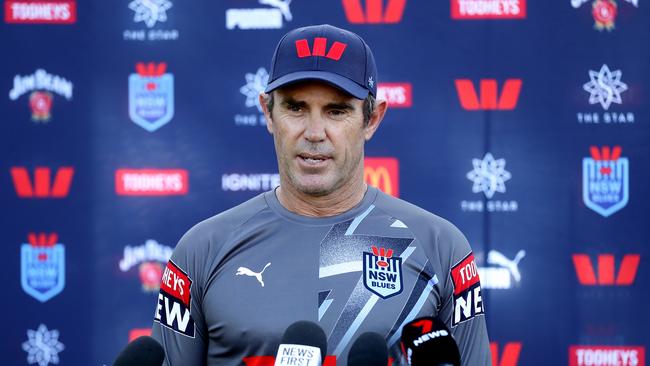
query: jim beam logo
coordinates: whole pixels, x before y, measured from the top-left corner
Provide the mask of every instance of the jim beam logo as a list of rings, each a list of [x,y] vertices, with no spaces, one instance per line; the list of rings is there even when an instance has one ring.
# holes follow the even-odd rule
[[[471,251],[465,258],[452,267],[450,275],[454,286],[453,303],[454,312],[452,319],[452,325],[453,327],[476,316],[484,314],[484,308],[481,293],[481,287],[478,270],[473,253]]]
[[[73,99],[73,83],[63,77],[49,73],[43,69],[37,69],[33,74],[25,75],[14,75],[13,87],[9,92],[9,100],[15,101],[24,95],[29,93],[28,103],[32,113],[32,121],[43,123],[48,122],[51,118],[51,112],[54,101],[54,96],[59,95],[69,101]]]
[[[125,246],[123,256],[119,263],[119,269],[123,272],[130,272],[132,268],[137,267],[139,276],[142,286],[143,291],[148,292],[155,292],[159,290],[163,273],[163,266],[170,258],[174,248],[163,245],[152,239],[148,239],[143,245],[135,246]]]
[[[41,233],[30,233],[28,236],[28,243],[21,245],[21,286],[25,292],[36,299],[41,302],[45,302],[62,292],[65,286],[65,248],[63,244],[58,243],[58,236],[54,233],[49,234]]]
[[[370,291],[383,299],[386,299],[397,295],[402,292],[402,258],[398,257],[393,257],[393,250],[372,246],[372,253],[364,252],[363,257],[364,286]]]
[[[129,114],[132,121],[139,126],[150,132],[153,132],[170,122],[174,115],[174,78],[172,74],[166,72],[167,68],[166,63],[136,63],[136,69],[137,73],[129,75]]]
[[[191,292],[192,279],[179,267],[171,260],[170,260],[164,270],[154,320],[164,326],[180,334],[193,338],[195,337],[195,323],[191,316]]]
[[[622,149],[619,145],[612,148],[605,146],[601,148],[593,146],[590,148],[591,156],[583,159],[583,200],[586,206],[604,217],[608,217],[626,206],[629,199],[629,163],[627,158],[621,157]]]

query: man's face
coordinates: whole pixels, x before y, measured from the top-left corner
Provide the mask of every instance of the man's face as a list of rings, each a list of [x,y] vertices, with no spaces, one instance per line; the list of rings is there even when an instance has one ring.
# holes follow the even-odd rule
[[[272,112],[265,109],[268,130],[273,134],[281,178],[294,189],[305,194],[316,196],[328,195],[356,179],[362,179],[363,169],[363,152],[364,142],[371,137],[379,122],[364,127],[363,114],[363,102],[336,88],[322,82],[308,81],[288,86],[274,91],[274,103]]]

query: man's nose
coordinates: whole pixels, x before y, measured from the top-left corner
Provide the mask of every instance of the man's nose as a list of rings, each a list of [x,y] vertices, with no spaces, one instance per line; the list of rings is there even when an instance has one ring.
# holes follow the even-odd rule
[[[311,142],[318,142],[322,141],[326,139],[325,125],[325,121],[319,116],[310,115],[306,122],[304,134],[305,139]]]

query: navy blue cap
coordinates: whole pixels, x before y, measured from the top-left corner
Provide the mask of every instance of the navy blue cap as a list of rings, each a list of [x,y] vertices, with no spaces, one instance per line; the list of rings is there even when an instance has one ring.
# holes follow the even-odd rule
[[[326,24],[298,28],[287,33],[280,41],[277,46],[271,62],[271,71],[268,84],[264,93],[268,93],[280,87],[303,80],[321,80],[341,89],[359,99],[365,99],[369,93],[376,97],[377,93],[377,71],[373,55],[369,47],[361,37],[352,32]]]

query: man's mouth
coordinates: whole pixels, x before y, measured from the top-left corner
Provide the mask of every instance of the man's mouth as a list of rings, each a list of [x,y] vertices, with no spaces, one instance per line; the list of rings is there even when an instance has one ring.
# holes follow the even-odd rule
[[[325,155],[318,154],[314,154],[302,153],[304,154],[299,154],[298,157],[306,163],[316,165],[324,162],[330,159],[330,157]]]

